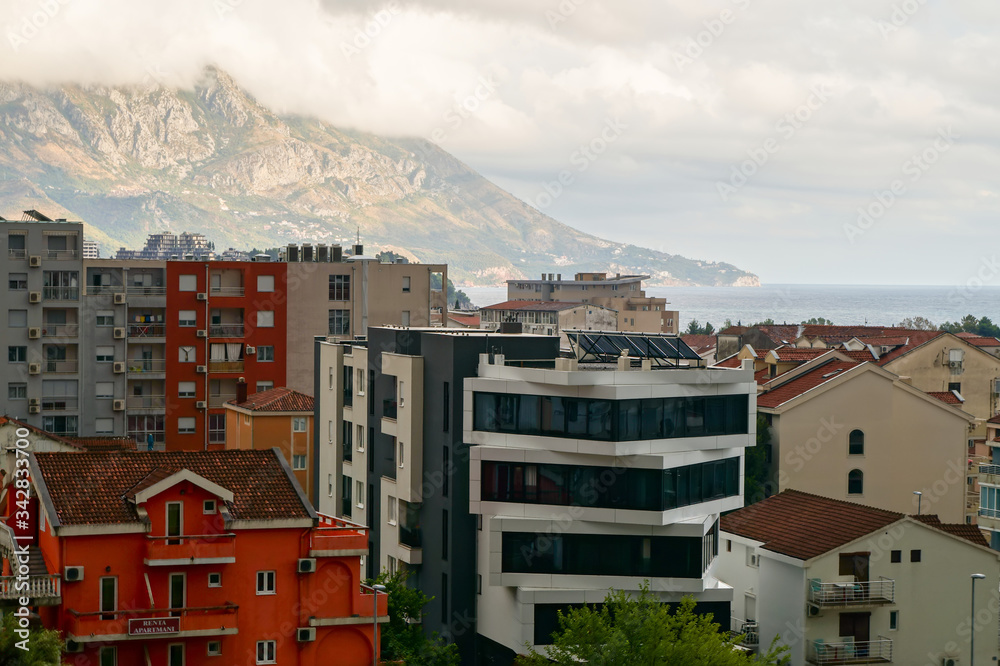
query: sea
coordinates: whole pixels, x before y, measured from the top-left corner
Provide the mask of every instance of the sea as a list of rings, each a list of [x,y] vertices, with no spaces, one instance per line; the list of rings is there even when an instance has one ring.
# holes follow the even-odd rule
[[[694,319],[703,325],[709,321],[717,330],[728,319],[733,323],[751,324],[770,318],[776,323],[798,324],[809,319],[821,317],[838,325],[867,325],[892,326],[907,318],[922,317],[937,325],[972,314],[977,318],[988,317],[995,323],[1000,323],[1000,286],[972,284],[956,286],[826,285],[780,284],[766,284],[756,288],[724,287],[647,287],[646,295],[666,298],[670,309],[679,311],[682,331]],[[463,287],[464,291],[478,307],[506,301],[506,287]]]

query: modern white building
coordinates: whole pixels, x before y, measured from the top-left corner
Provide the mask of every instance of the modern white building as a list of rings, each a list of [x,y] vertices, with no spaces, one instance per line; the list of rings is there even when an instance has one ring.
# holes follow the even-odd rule
[[[934,515],[913,516],[790,490],[722,517],[717,577],[733,587],[733,628],[757,628],[761,646],[768,646],[775,636],[791,649],[791,665],[892,663],[910,665],[956,666],[969,664],[974,639],[975,664],[996,664],[998,653],[998,586],[1000,582],[1000,553],[991,550],[974,525],[941,523]]]

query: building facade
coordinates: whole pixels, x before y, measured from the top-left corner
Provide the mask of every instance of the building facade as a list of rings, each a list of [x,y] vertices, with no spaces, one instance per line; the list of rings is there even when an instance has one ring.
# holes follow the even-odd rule
[[[619,313],[607,307],[591,304],[550,301],[507,301],[507,302],[486,306],[480,309],[480,327],[486,330],[496,331],[506,324],[519,324],[523,333],[560,336],[562,348],[569,348],[568,339],[563,334],[563,330],[574,330],[617,331]]]

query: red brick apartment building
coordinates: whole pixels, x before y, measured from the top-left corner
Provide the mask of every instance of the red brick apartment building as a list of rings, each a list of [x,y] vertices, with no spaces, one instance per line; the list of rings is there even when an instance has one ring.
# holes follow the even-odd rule
[[[68,650],[64,663],[79,666],[187,666],[372,664],[373,622],[387,622],[387,598],[361,586],[360,555],[367,552],[367,528],[315,513],[280,453],[275,450],[164,452],[32,453],[29,463],[32,494],[37,497],[32,523],[30,601],[45,626],[62,630]],[[0,548],[4,556],[4,578],[0,579],[0,597],[11,599],[10,559],[16,543],[14,530],[0,522]],[[3,515],[14,516],[11,492]]]

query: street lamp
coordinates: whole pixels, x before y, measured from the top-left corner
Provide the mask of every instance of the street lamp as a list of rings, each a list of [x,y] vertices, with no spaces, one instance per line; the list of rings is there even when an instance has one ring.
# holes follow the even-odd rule
[[[913,494],[917,496],[918,498],[918,510],[917,515],[919,516],[921,512],[922,491],[913,491]]]
[[[378,592],[386,592],[386,586],[379,584],[372,584],[373,598],[373,666],[377,666],[378,658],[378,633],[377,626],[378,622],[377,607],[377,596]]]
[[[972,623],[970,637],[970,666],[974,666],[975,655],[974,650],[975,624],[975,584],[977,580],[985,579],[986,575],[979,573],[971,574],[971,609],[970,622]]]

